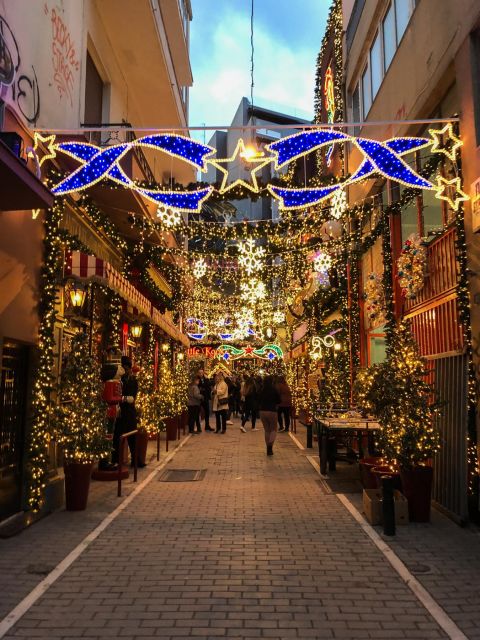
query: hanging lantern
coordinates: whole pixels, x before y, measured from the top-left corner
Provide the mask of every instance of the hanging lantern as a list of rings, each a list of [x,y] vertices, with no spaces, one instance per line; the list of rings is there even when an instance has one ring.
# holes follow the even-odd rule
[[[86,295],[86,291],[80,284],[74,283],[72,288],[69,293],[70,293],[70,298],[73,308],[77,309],[81,309],[84,303]]]
[[[143,326],[139,323],[134,323],[130,328],[130,330],[131,334],[134,339],[139,339],[141,336],[143,330]]]

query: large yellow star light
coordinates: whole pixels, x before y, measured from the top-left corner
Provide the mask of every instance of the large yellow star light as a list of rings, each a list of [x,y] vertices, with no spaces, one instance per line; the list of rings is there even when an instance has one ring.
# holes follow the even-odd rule
[[[54,134],[47,136],[43,136],[38,132],[34,132],[34,143],[33,150],[36,155],[38,159],[39,164],[40,168],[44,162],[49,159],[54,159],[56,156],[56,149],[54,148],[56,136]],[[39,151],[39,142],[47,149],[47,153],[40,158],[38,151]],[[42,150],[43,153],[43,147]]]
[[[259,152],[248,146],[245,146],[243,139],[239,139],[238,143],[232,156],[228,158],[207,159],[206,163],[210,164],[220,171],[223,175],[222,182],[218,190],[221,195],[240,185],[257,194],[260,190],[257,180],[257,172],[274,160],[274,156],[269,156],[265,157],[264,152]],[[228,184],[229,170],[220,165],[225,164],[230,164],[236,162],[238,157],[249,166],[253,166],[250,172],[250,183],[244,180],[239,178]]]
[[[443,153],[445,155],[453,162],[456,158],[457,149],[461,147],[463,143],[454,133],[452,123],[448,123],[441,129],[430,129],[429,132],[432,137],[433,141],[431,152]],[[449,149],[444,146],[450,141],[452,143]]]
[[[459,177],[457,177],[451,180],[448,180],[442,176],[437,176],[437,189],[435,195],[436,199],[441,199],[446,201],[454,211],[458,211],[461,202],[467,201],[471,198],[461,189],[461,181]],[[455,193],[453,198],[448,192],[448,188],[455,187]]]

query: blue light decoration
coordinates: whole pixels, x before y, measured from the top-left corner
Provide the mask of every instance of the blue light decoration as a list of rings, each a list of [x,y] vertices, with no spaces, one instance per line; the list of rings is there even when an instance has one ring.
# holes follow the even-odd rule
[[[188,318],[186,321],[186,332],[188,337],[194,340],[202,340],[206,334],[205,325],[200,319],[194,318]]]
[[[258,349],[253,350],[253,354],[258,358],[264,359],[272,361],[276,359],[283,359],[283,352],[281,348],[277,345],[273,344],[265,344],[264,346]]]
[[[403,155],[437,143],[432,138],[410,137],[393,138],[383,142],[351,136],[345,133],[329,129],[316,129],[293,134],[265,146],[272,155],[261,159],[262,163],[273,163],[276,170],[322,147],[348,142],[356,146],[363,155],[362,162],[356,171],[344,181],[321,188],[284,189],[271,184],[267,185],[269,193],[280,201],[280,209],[300,209],[320,203],[338,190],[359,181],[378,175],[407,186],[420,189],[439,190],[437,186],[423,178],[402,159]],[[185,212],[200,212],[202,205],[210,196],[214,190],[211,186],[192,191],[175,191],[142,188],[133,182],[125,173],[119,163],[129,150],[143,147],[158,150],[188,163],[203,172],[207,171],[210,164],[214,165],[217,161],[212,156],[217,152],[214,148],[177,134],[154,134],[129,142],[102,148],[93,144],[74,141],[54,144],[53,140],[48,144],[52,154],[60,153],[70,156],[82,165],[51,189],[55,195],[63,195],[89,188],[103,179],[109,179],[140,194],[153,202]]]

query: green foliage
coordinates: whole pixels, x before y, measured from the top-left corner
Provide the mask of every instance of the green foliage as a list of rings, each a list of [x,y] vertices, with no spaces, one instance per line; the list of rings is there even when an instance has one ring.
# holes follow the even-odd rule
[[[152,349],[150,347],[147,352],[140,355],[137,362],[139,369],[137,376],[138,388],[136,403],[139,415],[138,426],[151,435],[157,434],[160,429],[160,424],[159,399],[155,389],[154,380],[154,365]]]
[[[411,468],[423,463],[432,458],[439,448],[439,436],[435,423],[435,415],[438,411],[438,404],[434,403],[432,388],[427,381],[428,372],[425,359],[420,356],[414,338],[406,324],[402,323],[393,332],[390,352],[385,362],[360,372],[357,377],[354,388],[358,406],[367,412],[375,414],[382,427],[379,442],[383,455],[391,462],[405,468]]]
[[[99,373],[99,362],[89,353],[88,336],[83,333],[78,333],[72,340],[71,350],[65,362],[59,387],[58,406],[55,411],[54,430],[58,443],[62,446],[66,460],[72,462],[92,462],[100,458],[107,457],[110,449],[109,444],[105,437],[105,406],[101,398],[102,388]]]

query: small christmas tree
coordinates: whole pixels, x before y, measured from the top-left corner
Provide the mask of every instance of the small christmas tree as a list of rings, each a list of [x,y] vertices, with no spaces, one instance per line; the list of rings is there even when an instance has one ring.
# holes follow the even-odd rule
[[[382,427],[379,444],[386,458],[404,468],[411,468],[423,464],[434,456],[439,448],[439,436],[435,423],[435,416],[438,411],[438,406],[433,399],[433,391],[427,380],[428,373],[425,359],[420,356],[414,338],[406,324],[402,323],[393,332],[386,363],[372,367],[358,376],[355,388],[357,400],[360,407],[375,414]]]
[[[161,419],[177,416],[176,407],[175,387],[169,354],[162,354],[160,361],[159,372],[159,377],[158,388],[156,392],[157,398],[159,405],[159,411]]]
[[[138,394],[136,400],[136,405],[138,409],[139,418],[138,423],[139,428],[145,430],[149,435],[153,435],[157,434],[160,428],[160,417],[159,413],[158,400],[155,393],[153,363],[153,358],[150,351],[139,356],[138,362],[139,370],[137,375],[138,387]]]
[[[180,360],[177,356],[177,361],[175,369],[175,396],[176,414],[178,415],[187,410],[188,396],[187,398],[189,379],[188,364],[185,358]]]
[[[102,400],[102,390],[99,372],[100,367],[95,357],[90,354],[87,334],[79,333],[72,339],[71,350],[64,365],[59,387],[58,406],[55,413],[55,418],[54,432],[58,443],[62,446],[66,462],[93,462],[100,458],[107,458],[111,447],[105,437],[105,405]]]

